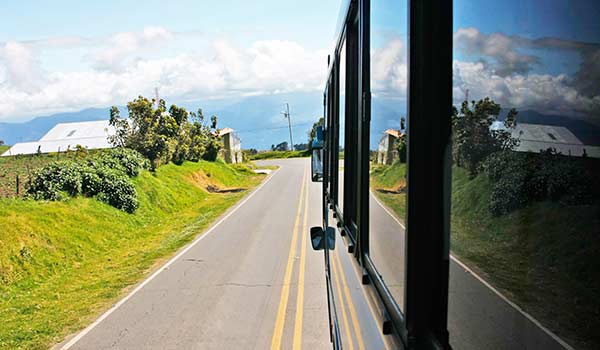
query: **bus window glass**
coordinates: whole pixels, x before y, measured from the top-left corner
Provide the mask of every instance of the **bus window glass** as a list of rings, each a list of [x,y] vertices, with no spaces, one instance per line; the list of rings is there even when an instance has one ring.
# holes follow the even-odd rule
[[[406,138],[405,120],[407,113],[407,1],[384,0],[371,2],[371,90],[372,96],[370,146],[371,151],[370,210],[369,253],[373,262],[399,307],[403,310],[404,294],[405,248],[405,233],[404,224],[406,208]]]
[[[596,0],[566,1],[519,0],[493,2],[454,0],[453,115],[451,246],[448,325],[451,345],[457,349],[564,349],[566,343],[576,349],[600,349],[600,171],[600,2]]]
[[[338,152],[339,156],[338,160],[338,199],[337,203],[340,210],[343,210],[344,180],[343,182],[344,174],[343,158],[344,152],[345,133],[346,99],[346,44],[344,42],[340,49],[339,64],[339,91],[338,89],[339,97],[339,112],[338,116],[339,120],[339,129],[338,142],[339,148]]]

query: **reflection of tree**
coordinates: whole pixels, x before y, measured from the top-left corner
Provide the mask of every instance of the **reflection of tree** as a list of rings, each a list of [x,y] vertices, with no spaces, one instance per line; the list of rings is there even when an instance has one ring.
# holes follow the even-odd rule
[[[498,115],[501,109],[500,105],[486,97],[486,98],[477,102],[473,101],[471,103],[464,101],[461,106],[460,112],[454,108],[453,119],[453,157],[456,164],[467,169],[472,177],[479,173],[481,164],[490,154],[503,150],[509,150],[514,148],[517,144],[518,140],[512,137],[510,131],[499,129],[495,130],[491,128],[493,122],[497,120]],[[507,129],[512,128],[516,125],[517,110],[511,108],[505,120],[504,125]]]

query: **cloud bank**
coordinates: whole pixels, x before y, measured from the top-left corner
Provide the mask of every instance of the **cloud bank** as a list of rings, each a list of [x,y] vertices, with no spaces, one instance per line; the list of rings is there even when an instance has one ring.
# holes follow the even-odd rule
[[[159,53],[177,38],[178,34],[159,27],[147,27],[143,31],[117,33],[106,38],[87,39],[83,38],[60,38],[28,42],[8,42],[0,44],[0,120],[25,120],[37,115],[65,111],[72,111],[90,107],[102,107],[114,104],[123,104],[139,94],[151,94],[155,87],[159,86],[161,95],[171,99],[202,99],[257,94],[320,90],[325,73],[327,52],[323,50],[309,51],[296,42],[276,40],[256,41],[243,48],[226,39],[216,39],[207,43],[207,49],[200,52],[180,50],[170,56],[162,57]],[[82,58],[88,69],[72,71],[44,71],[40,58],[44,50],[58,50],[66,48],[78,47],[88,51]]]

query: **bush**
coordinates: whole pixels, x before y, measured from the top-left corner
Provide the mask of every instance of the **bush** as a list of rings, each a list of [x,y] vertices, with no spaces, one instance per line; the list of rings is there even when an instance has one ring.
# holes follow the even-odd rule
[[[120,172],[112,169],[104,168],[99,171],[99,176],[101,179],[101,183],[100,190],[97,196],[98,199],[112,206],[130,213],[132,213],[140,206],[137,198],[137,193],[134,186],[129,179]]]
[[[60,162],[51,163],[42,168],[35,171],[28,191],[35,199],[50,200],[63,200],[68,195],[74,196],[81,193],[82,185],[81,166],[75,162],[67,161],[58,161]]]
[[[148,160],[136,151],[124,148],[116,148],[101,153],[85,161],[78,162],[68,161],[60,161],[48,164],[33,174],[31,184],[28,189],[28,193],[32,198],[40,200],[63,200],[71,196],[75,196],[80,194],[90,197],[96,196],[100,200],[126,212],[131,213],[135,211],[139,205],[135,188],[129,178],[138,175],[142,169],[148,168]]]
[[[486,174],[493,183],[489,207],[490,212],[495,215],[501,215],[522,207],[532,202],[548,200],[555,201],[570,205],[578,205],[590,203],[592,199],[590,177],[578,159],[564,156],[553,151],[549,150],[539,153],[523,153],[508,151],[497,152],[489,156],[484,163],[483,168]]]

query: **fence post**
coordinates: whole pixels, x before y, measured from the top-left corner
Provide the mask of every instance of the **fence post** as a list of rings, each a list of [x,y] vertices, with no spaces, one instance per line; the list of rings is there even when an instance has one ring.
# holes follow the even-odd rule
[[[16,195],[19,196],[19,189],[20,185],[19,176],[17,173],[16,178]]]

